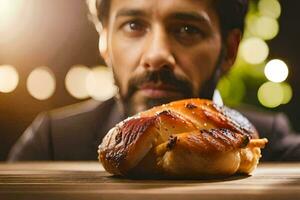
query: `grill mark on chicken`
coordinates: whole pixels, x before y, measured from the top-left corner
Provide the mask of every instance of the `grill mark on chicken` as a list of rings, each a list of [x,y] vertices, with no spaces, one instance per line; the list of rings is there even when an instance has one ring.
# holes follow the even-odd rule
[[[222,144],[227,145],[231,145],[231,139],[227,137],[226,136],[225,134],[224,136],[224,131],[221,130],[223,129],[218,129],[219,130],[215,129],[211,129],[210,132],[215,138],[219,139],[220,142],[222,142]],[[222,132],[223,134],[219,134],[217,133]],[[225,130],[227,129],[224,129]]]
[[[164,116],[172,118],[174,120],[181,120],[181,122],[183,122],[187,124],[189,123],[189,124],[194,126],[192,122],[193,121],[191,121],[187,118],[186,118],[180,114],[174,111],[170,110],[165,110],[161,112],[160,112],[157,114],[156,115],[158,118]],[[174,126],[173,126],[174,128],[176,127]]]
[[[193,148],[199,150],[197,151],[206,152],[225,152],[243,147],[248,144],[249,140],[247,136],[246,137],[240,134],[232,132],[232,131],[225,129],[211,129],[209,130],[203,129],[196,133],[186,133],[183,139],[184,140],[186,140],[187,144],[193,146]]]
[[[242,132],[246,134],[252,138],[256,138],[258,136],[256,135],[250,134],[256,132],[255,128],[253,126],[246,117],[245,117],[238,112],[225,106],[219,106],[216,104],[212,104],[212,107],[218,112],[222,113],[222,114],[227,120],[230,123],[231,127],[240,132]]]
[[[139,138],[141,134],[145,133],[146,130],[153,125],[155,121],[155,117],[144,117],[142,118],[132,118],[120,124],[121,125],[114,130],[118,133],[116,133],[115,138],[115,145],[111,147],[104,152],[105,154],[105,159],[111,162],[114,167],[117,168],[121,165],[126,158],[127,156],[128,150],[133,143],[135,143],[138,138]]]
[[[143,117],[141,118],[133,118],[125,123],[120,129],[120,131],[119,133],[122,137],[122,141],[123,145],[127,146],[131,144],[133,142],[142,134],[152,125],[153,125],[155,121],[155,117]]]
[[[158,129],[164,128],[160,126],[161,122],[160,124],[160,120],[164,120],[163,117],[171,118],[171,119],[175,122],[176,126],[174,125],[173,124],[171,128],[173,129],[177,128],[178,125],[177,122],[181,124],[184,124],[185,127],[187,127],[191,128],[196,129],[196,127],[192,121],[178,113],[174,111],[170,110],[165,110],[161,112],[157,114],[156,113],[157,119],[157,124],[159,124],[159,125],[156,126],[160,128]]]
[[[191,103],[189,103],[185,105],[186,108],[191,110],[197,108],[197,106]]]

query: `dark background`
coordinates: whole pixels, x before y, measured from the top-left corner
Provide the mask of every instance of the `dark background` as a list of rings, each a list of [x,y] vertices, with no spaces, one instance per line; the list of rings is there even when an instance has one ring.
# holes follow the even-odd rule
[[[82,64],[90,67],[104,63],[99,56],[97,48],[98,42],[98,36],[93,26],[87,19],[87,9],[84,0],[25,0],[26,4],[18,17],[18,21],[10,36],[5,38],[0,38],[0,65],[5,64],[9,64],[15,66],[19,73],[20,79],[18,86],[12,93],[0,93],[0,161],[6,159],[9,149],[38,113],[44,110],[48,110],[70,104],[75,103],[80,101],[69,95],[65,88],[64,83],[65,76],[70,67],[77,64]],[[289,104],[281,106],[271,111],[276,111],[285,112],[289,117],[294,128],[300,132],[300,106],[296,103],[300,101],[300,82],[299,75],[300,55],[299,51],[300,39],[299,40],[300,30],[299,22],[300,16],[300,2],[295,0],[281,1],[282,13],[279,20],[280,26],[280,30],[279,35],[268,43],[270,48],[270,54],[269,58],[281,58],[288,64],[290,71],[288,81],[291,85],[293,89],[293,99]],[[27,92],[26,85],[26,79],[31,71],[38,66],[49,66],[55,74],[56,78],[56,90],[53,96],[47,100],[43,101],[36,100]]]

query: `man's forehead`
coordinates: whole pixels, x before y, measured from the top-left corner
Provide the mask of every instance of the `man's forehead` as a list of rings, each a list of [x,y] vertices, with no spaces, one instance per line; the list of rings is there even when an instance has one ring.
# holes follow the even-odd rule
[[[155,17],[162,18],[174,19],[187,20],[197,20],[203,22],[207,24],[211,24],[212,18],[216,18],[215,11],[211,6],[212,0],[112,0],[111,13],[110,13],[113,18],[132,16],[139,16],[151,18]]]
[[[116,12],[120,12],[120,10],[132,10],[141,11],[145,14],[153,15],[154,14],[165,14],[180,11],[206,12],[211,12],[211,6],[210,6],[213,0],[112,0],[111,9],[111,13],[117,14],[116,13]]]

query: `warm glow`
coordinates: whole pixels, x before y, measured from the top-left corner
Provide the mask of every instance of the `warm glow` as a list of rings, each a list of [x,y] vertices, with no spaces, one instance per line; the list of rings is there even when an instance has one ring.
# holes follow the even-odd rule
[[[257,64],[261,63],[267,58],[269,53],[269,49],[266,43],[262,39],[254,37],[244,40],[241,44],[240,49],[240,51],[241,55],[245,61],[251,64]]]
[[[19,76],[16,69],[12,66],[8,65],[1,65],[0,68],[0,92],[7,93],[11,92],[15,90],[18,84],[19,80]]]
[[[55,90],[56,84],[55,76],[54,75],[50,69],[46,67],[40,67],[35,69],[30,73],[30,74],[27,80],[27,88],[30,94],[35,98],[39,100],[45,100],[51,97],[53,94]]]
[[[93,68],[89,75],[88,74],[86,85],[87,83],[87,90],[90,96],[95,99],[98,100],[102,101],[110,98],[115,95],[116,91],[116,86],[114,85],[113,76],[111,70],[109,70],[109,68],[102,66],[98,66],[100,67]]]
[[[288,76],[289,71],[287,65],[282,61],[278,59],[274,59],[274,60],[269,61],[265,67],[264,72],[267,79],[273,82],[281,82],[285,81]]]
[[[281,103],[281,104],[285,104],[289,103],[292,98],[293,94],[293,91],[291,86],[287,83],[281,83],[281,85],[283,92],[283,99]]]
[[[281,83],[267,82],[266,82],[259,88],[258,93],[258,99],[261,104],[266,107],[270,108],[274,108],[280,105],[283,101],[284,96],[282,88],[280,84]]]
[[[15,0],[0,0],[0,24],[4,24],[11,17],[11,13],[16,9],[14,8],[17,1]]]
[[[21,19],[18,19],[19,15],[18,14],[21,10],[25,2],[24,0],[0,0],[0,32],[4,31],[9,27],[13,25],[13,23]]]
[[[74,97],[78,99],[84,99],[88,97],[89,97],[89,95],[86,86],[87,77],[90,72],[90,70],[88,67],[79,65],[75,65],[77,66],[73,66],[69,71],[66,76],[65,83],[66,88],[69,93]]]
[[[279,30],[279,25],[276,19],[270,18],[271,17],[266,17],[262,16],[257,18],[254,24],[255,30],[255,35],[265,40],[269,40],[272,39],[278,34]]]
[[[281,6],[278,0],[260,0],[258,3],[258,9],[260,14],[264,16],[268,16],[272,18],[276,19],[280,16],[281,12]]]

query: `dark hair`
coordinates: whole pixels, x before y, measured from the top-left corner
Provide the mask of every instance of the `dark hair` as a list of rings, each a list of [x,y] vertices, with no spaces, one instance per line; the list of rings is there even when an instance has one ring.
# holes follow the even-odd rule
[[[244,30],[244,23],[246,14],[248,10],[248,6],[249,2],[248,0],[214,0],[214,4],[217,13],[219,17],[220,21],[221,30],[222,34],[226,34],[230,30],[237,28],[243,32]],[[89,7],[90,13],[93,21],[97,27],[97,22],[99,25],[99,21],[104,27],[108,21],[108,17],[110,5],[110,0],[87,0]]]
[[[225,35],[228,31],[236,28],[244,32],[245,17],[248,11],[249,0],[215,0],[215,8],[220,20],[221,32]]]

